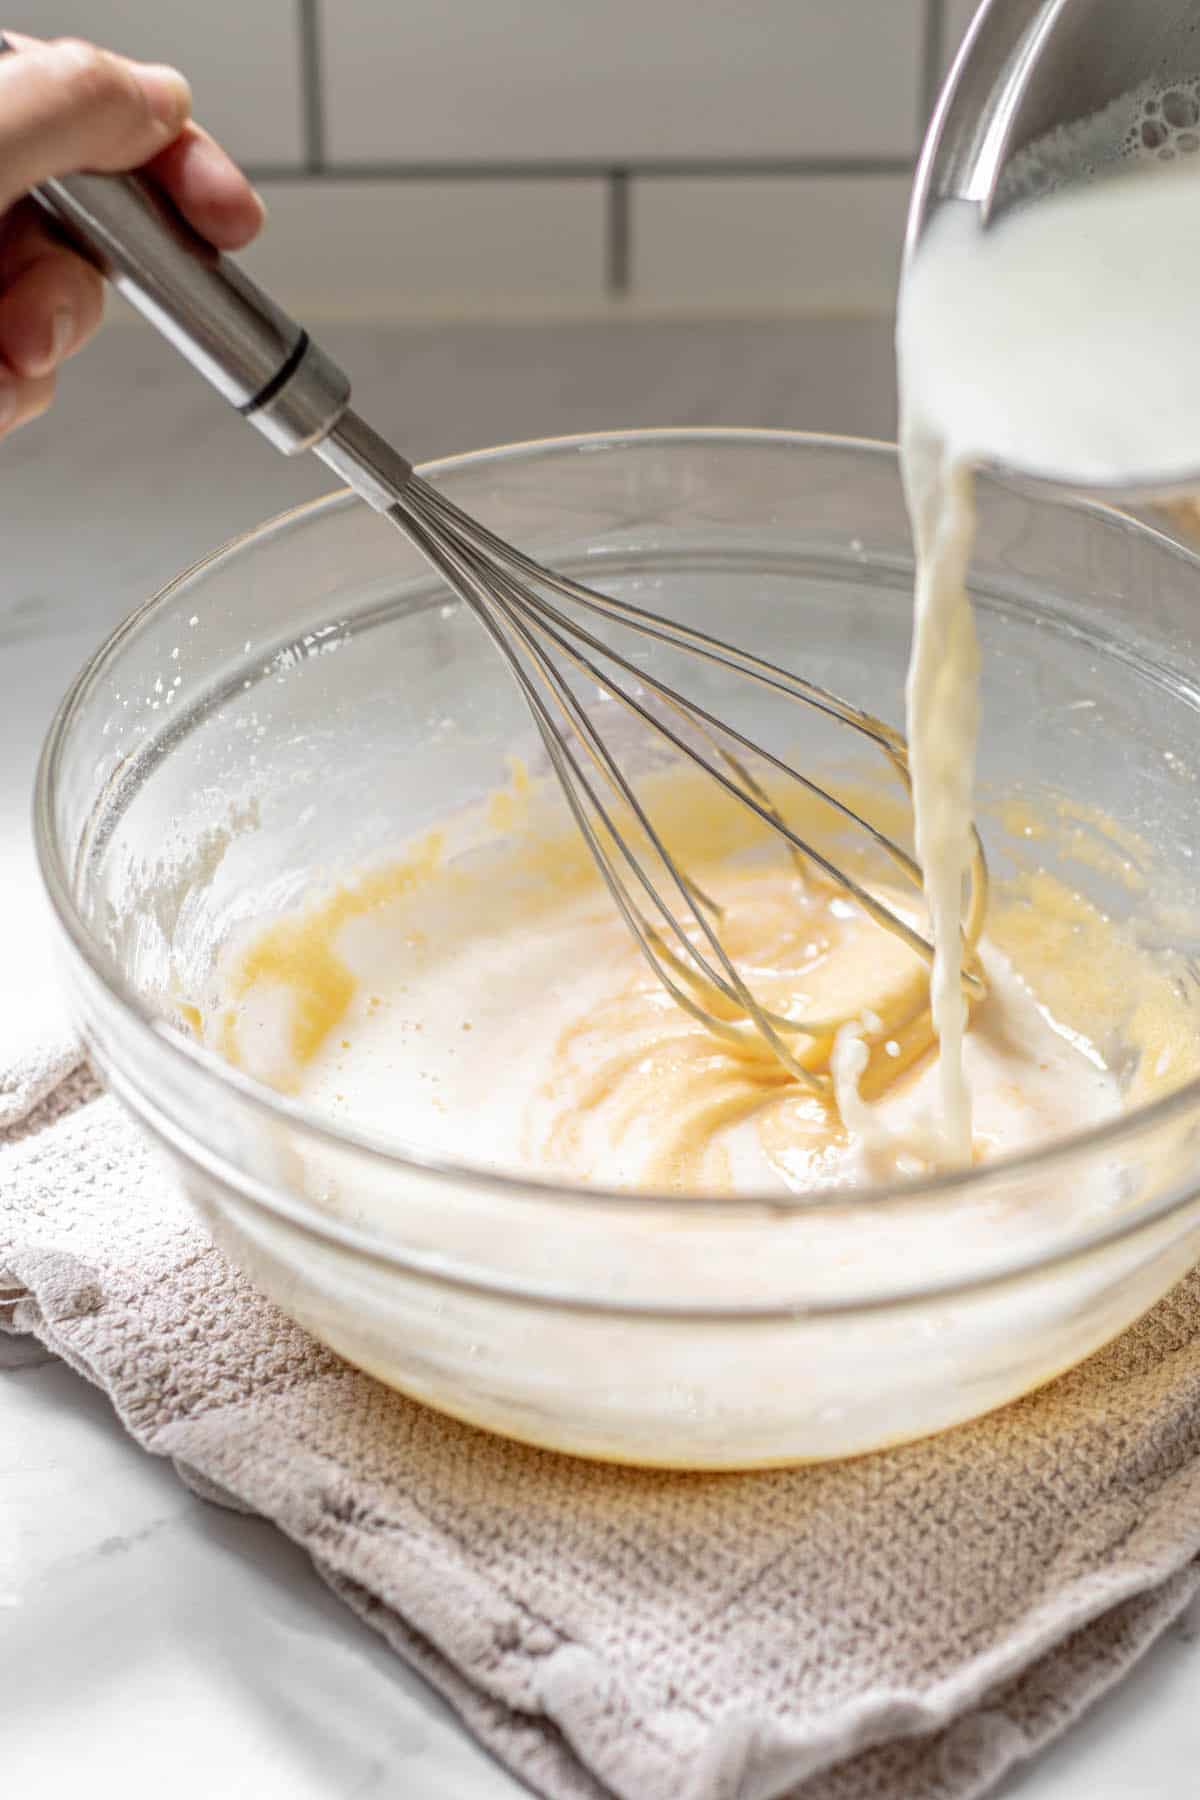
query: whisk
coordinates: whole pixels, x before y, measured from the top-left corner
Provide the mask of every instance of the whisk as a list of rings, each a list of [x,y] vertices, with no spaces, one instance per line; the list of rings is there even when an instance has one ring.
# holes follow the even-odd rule
[[[722,939],[722,909],[684,869],[571,679],[582,677],[749,812],[803,865],[811,865],[928,963],[932,946],[913,922],[788,822],[785,796],[789,791],[822,801],[918,890],[922,879],[915,860],[877,825],[808,775],[633,660],[599,631],[612,627],[682,652],[822,713],[874,745],[903,784],[908,781],[905,741],[895,730],[830,692],[746,650],[546,569],[456,507],[350,408],[350,382],[337,365],[233,263],[198,237],[157,190],[140,177],[79,175],[47,183],[32,195],[59,228],[223,395],[285,455],[311,449],[363,499],[394,522],[480,622],[519,686],[570,810],[618,911],[656,976],[675,1001],[715,1036],[748,1053],[768,1052],[791,1077],[820,1090],[830,1082],[804,1048],[831,1040],[845,1019],[794,1017],[757,997]],[[975,952],[986,907],[987,877],[982,848],[975,838],[964,931],[963,978],[969,990],[983,991]]]

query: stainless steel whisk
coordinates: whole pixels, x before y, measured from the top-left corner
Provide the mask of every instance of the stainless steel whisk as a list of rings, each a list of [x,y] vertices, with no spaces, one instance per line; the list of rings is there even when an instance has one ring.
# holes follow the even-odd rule
[[[907,785],[907,754],[900,734],[851,704],[770,662],[676,621],[603,594],[539,565],[453,505],[350,408],[347,376],[238,266],[198,237],[157,190],[138,176],[78,175],[47,183],[32,196],[66,235],[237,409],[286,455],[311,449],[359,495],[398,526],[485,628],[522,691],[570,809],[617,908],[656,975],[678,1004],[716,1035],[745,1048],[765,1047],[790,1074],[814,1087],[828,1082],[797,1059],[795,1040],[829,1039],[843,1020],[793,1018],[761,1004],[721,940],[721,910],[683,870],[568,676],[572,670],[603,691],[780,837],[793,855],[812,864],[855,899],[868,915],[928,961],[932,946],[912,924],[789,825],[779,802],[747,767],[747,758],[766,766],[776,787],[791,785],[825,802],[919,889],[921,872],[908,852],[848,804],[673,686],[650,675],[592,629],[601,620],[694,656],[810,706],[872,742]],[[974,957],[986,903],[986,869],[977,838],[964,936],[964,982],[981,988]]]
[[[796,1059],[789,1038],[830,1039],[845,1019],[793,1018],[765,1007],[750,989],[720,939],[721,909],[679,866],[638,792],[567,678],[568,668],[582,674],[782,839],[794,856],[815,866],[859,903],[868,915],[928,961],[933,947],[906,919],[790,826],[778,803],[746,765],[748,756],[828,806],[886,856],[919,889],[921,870],[904,848],[842,799],[668,683],[655,677],[554,602],[563,599],[588,616],[618,623],[639,636],[679,649],[816,709],[875,744],[907,788],[906,743],[897,731],[825,689],[724,640],[603,593],[534,562],[413,474],[387,512],[483,624],[528,704],[568,805],[621,916],[660,981],[677,1003],[716,1035],[744,1046],[752,1033],[789,1073],[814,1088],[828,1083]],[[986,907],[987,877],[982,848],[976,834],[964,936],[964,981],[978,992],[983,986],[974,958]],[[713,1010],[718,995],[735,1017]]]

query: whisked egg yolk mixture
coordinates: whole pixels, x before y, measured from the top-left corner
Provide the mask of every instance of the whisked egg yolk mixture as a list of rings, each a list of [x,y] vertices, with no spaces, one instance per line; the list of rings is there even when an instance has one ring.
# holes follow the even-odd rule
[[[449,851],[441,834],[323,889],[273,918],[250,921],[227,945],[195,1018],[205,1041],[243,1069],[338,1121],[456,1161],[606,1187],[700,1193],[800,1192],[924,1174],[937,1165],[937,1072],[925,962],[840,889],[777,855],[769,859],[728,809],[671,776],[659,797],[685,837],[689,871],[720,908],[722,939],[755,993],[771,1008],[812,1021],[853,1019],[854,1027],[794,1040],[815,1085],[799,1082],[755,1042],[727,1044],[667,995],[614,910],[581,845],[543,814],[524,776],[486,810],[475,849]],[[964,1055],[974,1101],[971,1153],[977,1163],[1082,1129],[1184,1079],[1200,1066],[1195,1016],[1179,985],[1131,936],[1050,875],[1030,870],[994,900],[979,957],[987,993],[972,1008]],[[887,894],[897,911],[913,910],[913,895]]]

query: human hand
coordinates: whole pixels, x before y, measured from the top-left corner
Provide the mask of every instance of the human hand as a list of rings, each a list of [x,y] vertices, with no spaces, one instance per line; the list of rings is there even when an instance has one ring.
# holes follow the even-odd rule
[[[74,40],[44,42],[10,33],[7,38],[19,53],[0,57],[0,436],[44,412],[53,398],[56,367],[94,335],[103,312],[103,283],[98,271],[51,235],[36,204],[23,196],[44,179],[84,170],[112,173],[141,167],[162,187],[197,231],[220,249],[239,249],[256,236],[264,217],[263,203],[224,151],[190,118],[191,94],[184,76],[166,66],[140,64]]]

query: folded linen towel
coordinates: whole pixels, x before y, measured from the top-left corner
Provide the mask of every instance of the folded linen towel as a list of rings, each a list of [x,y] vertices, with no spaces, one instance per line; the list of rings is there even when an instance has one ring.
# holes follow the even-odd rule
[[[507,1443],[423,1409],[348,1366],[280,1314],[213,1247],[133,1125],[71,1050],[59,1045],[0,1071],[0,1327],[36,1337],[105,1390],[128,1430],[206,1497],[266,1516],[306,1549],[328,1583],[454,1704],[469,1727],[540,1795],[575,1800],[969,1800],[1058,1733],[1126,1669],[1200,1589],[1200,1276],[1191,1276],[1123,1339],[1041,1392],[939,1439],[836,1465],[748,1475],[689,1476],[596,1466]]]

